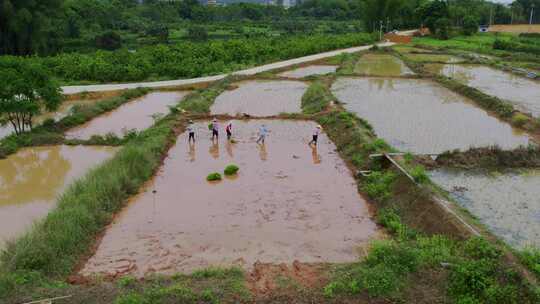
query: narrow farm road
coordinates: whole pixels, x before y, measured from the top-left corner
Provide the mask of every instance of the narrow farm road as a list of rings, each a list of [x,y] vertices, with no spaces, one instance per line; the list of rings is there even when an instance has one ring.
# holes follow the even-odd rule
[[[78,86],[64,86],[62,89],[64,94],[75,94],[83,92],[99,92],[138,88],[139,87],[155,88],[196,84],[215,81],[225,78],[229,74],[220,74],[220,75],[201,77],[189,79],[184,79],[164,81],[115,84],[84,85]],[[321,53],[269,64],[244,70],[237,71],[232,73],[234,75],[246,75],[248,76],[263,72],[309,62],[324,59],[346,53],[353,53],[369,49],[373,45],[368,45],[366,46],[354,47]],[[384,43],[376,44],[380,47],[386,47],[391,46],[395,43],[386,42]]]

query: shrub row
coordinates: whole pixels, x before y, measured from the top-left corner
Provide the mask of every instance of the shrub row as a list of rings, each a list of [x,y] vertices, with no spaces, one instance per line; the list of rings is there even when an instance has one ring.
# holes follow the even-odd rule
[[[207,75],[226,73],[240,68],[309,55],[336,49],[367,44],[375,41],[370,34],[357,34],[293,36],[286,38],[281,37],[219,40],[205,42],[184,42],[173,45],[160,45],[143,47],[135,51],[129,51],[124,49],[115,51],[98,51],[91,54],[67,53],[45,58],[34,57],[27,59],[40,62],[50,69],[55,76],[61,80],[68,82],[79,81],[104,82],[138,81],[150,79],[158,79],[189,78]]]

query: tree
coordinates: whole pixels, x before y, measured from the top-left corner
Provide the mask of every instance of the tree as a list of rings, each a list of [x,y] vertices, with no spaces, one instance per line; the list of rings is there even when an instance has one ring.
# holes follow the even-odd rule
[[[108,31],[100,35],[96,36],[95,40],[96,42],[96,46],[99,48],[107,50],[114,50],[118,49],[122,47],[122,41],[121,36],[116,32],[112,31]]]
[[[197,41],[203,41],[208,39],[208,33],[206,29],[202,26],[193,26],[188,29],[188,35],[187,35],[189,39]]]
[[[468,15],[470,16],[466,16],[463,20],[463,33],[468,36],[473,34],[477,32],[479,26],[478,21],[475,17]]]
[[[440,39],[446,40],[449,39],[449,34],[450,22],[448,18],[440,18],[435,22],[435,26],[436,32],[435,31],[436,36]]]
[[[448,22],[447,26],[449,26],[449,21],[447,18],[449,17],[449,11],[448,6],[446,2],[441,0],[436,0],[432,1],[426,2],[419,6],[416,11],[419,19],[423,21],[424,25],[428,27],[433,34],[437,34],[437,24],[444,25]],[[440,20],[442,19],[447,19],[441,22]],[[448,31],[448,28],[445,30]]]
[[[40,65],[21,58],[6,56],[0,58],[0,120],[7,121],[12,124],[16,134],[20,134],[23,132],[32,128],[32,118],[36,115],[40,114],[43,110],[50,111],[56,110],[62,99],[60,89],[56,82],[52,80],[47,71]]]

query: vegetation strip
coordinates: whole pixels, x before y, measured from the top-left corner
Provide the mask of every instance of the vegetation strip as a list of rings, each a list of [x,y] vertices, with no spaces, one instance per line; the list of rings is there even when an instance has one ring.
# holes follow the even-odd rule
[[[0,140],[0,159],[5,158],[11,154],[17,152],[20,148],[33,146],[52,145],[64,143],[69,144],[89,144],[93,145],[100,144],[110,144],[117,145],[124,142],[115,136],[103,137],[95,137],[89,141],[65,140],[63,133],[69,129],[87,122],[98,116],[115,109],[122,105],[148,93],[149,89],[137,88],[139,89],[127,90],[119,96],[109,98],[91,105],[83,105],[74,107],[71,114],[63,118],[57,122],[51,119],[46,120],[42,125],[34,128],[30,131],[17,135],[11,135]]]

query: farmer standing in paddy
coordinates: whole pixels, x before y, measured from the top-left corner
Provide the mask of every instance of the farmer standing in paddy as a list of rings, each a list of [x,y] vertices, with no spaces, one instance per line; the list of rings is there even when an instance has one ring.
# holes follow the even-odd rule
[[[195,142],[195,137],[194,124],[193,120],[190,120],[188,126],[187,125],[187,130],[189,135],[188,139],[188,143],[191,143],[191,141]]]
[[[232,122],[229,122],[227,125],[225,131],[226,129],[227,138],[230,142],[232,135]]]
[[[217,119],[214,118],[212,124],[212,141],[213,141],[215,137],[218,141],[219,137],[219,125]]]
[[[267,135],[268,131],[265,125],[266,124],[262,124],[259,129],[259,137],[257,141],[256,140],[257,144],[258,144],[262,142],[263,145],[265,143],[265,139]]]
[[[318,137],[321,131],[322,128],[319,124],[315,129],[313,133],[313,135],[312,139],[309,143],[309,145],[313,145],[312,144],[316,146],[318,141]]]

